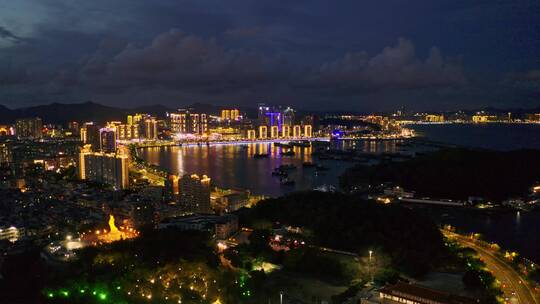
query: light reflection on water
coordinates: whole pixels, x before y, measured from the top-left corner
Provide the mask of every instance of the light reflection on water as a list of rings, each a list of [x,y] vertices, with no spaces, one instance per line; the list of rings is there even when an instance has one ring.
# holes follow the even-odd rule
[[[142,157],[151,164],[157,165],[169,172],[176,174],[205,174],[212,178],[214,184],[220,187],[250,189],[252,193],[277,196],[293,191],[306,190],[326,184],[337,186],[339,177],[345,169],[355,164],[351,162],[328,160],[318,160],[312,156],[313,147],[293,147],[294,156],[281,156],[282,148],[269,143],[254,143],[250,144],[211,145],[175,147],[161,147],[145,148],[140,150]],[[342,141],[333,143],[331,148],[342,149],[356,149],[371,153],[390,152],[397,152],[396,141]],[[270,175],[274,168],[285,164],[293,164],[298,168],[289,172],[289,178],[295,180],[295,186],[284,186],[280,184],[279,178]],[[329,169],[316,174],[315,168],[302,168],[302,162],[312,162],[323,165]],[[269,154],[268,158],[255,159],[254,154]]]
[[[141,150],[141,156],[150,163],[156,165],[174,174],[205,174],[212,178],[215,185],[226,188],[239,188],[248,189],[257,194],[276,196],[295,190],[304,190],[327,183],[335,184],[338,175],[346,168],[346,164],[333,165],[324,176],[320,175],[316,176],[314,168],[302,168],[302,162],[312,162],[311,147],[302,148],[297,146],[293,148],[295,156],[281,156],[282,149],[270,143],[260,143],[256,144],[236,145],[223,145],[176,147],[166,147],[146,148]],[[279,178],[273,177],[271,173],[273,169],[283,164],[294,164],[298,168],[290,172],[290,178],[296,180],[296,184],[293,188],[280,185]],[[269,154],[268,158],[255,159],[254,154]]]

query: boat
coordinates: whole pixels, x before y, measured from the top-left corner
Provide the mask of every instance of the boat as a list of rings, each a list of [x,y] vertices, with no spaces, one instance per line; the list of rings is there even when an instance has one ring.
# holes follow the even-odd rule
[[[281,165],[275,170],[293,170],[297,168],[294,164],[283,164],[285,165]]]
[[[274,142],[273,145],[277,147],[289,148],[293,147],[288,143]]]
[[[316,170],[319,171],[326,171],[330,169],[321,165],[316,165]]]
[[[310,147],[311,145],[312,144],[308,141],[298,141],[294,142],[291,142],[290,145],[300,147]]]
[[[273,176],[286,177],[288,177],[288,173],[283,171],[278,170],[274,170],[272,173]]]
[[[269,156],[269,154],[267,153],[256,153],[255,155],[254,153],[254,158],[258,158],[256,159],[263,158],[268,158]]]
[[[294,156],[295,154],[295,152],[291,150],[290,150],[283,152],[282,150],[281,155],[286,156]]]
[[[305,168],[309,168],[317,166],[313,163],[311,162],[303,162],[302,166]]]
[[[295,181],[287,178],[283,178],[285,179],[280,180],[281,185],[288,186],[293,186],[295,185]]]

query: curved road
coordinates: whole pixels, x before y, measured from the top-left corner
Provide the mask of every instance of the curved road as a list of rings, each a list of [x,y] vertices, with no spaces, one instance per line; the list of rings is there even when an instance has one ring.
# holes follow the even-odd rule
[[[467,247],[474,249],[478,254],[480,259],[485,263],[487,267],[501,283],[505,297],[509,299],[508,303],[531,304],[538,304],[534,294],[522,276],[503,260],[488,250],[478,245],[473,241],[468,238],[462,236],[445,230],[443,234],[448,237],[457,241]]]

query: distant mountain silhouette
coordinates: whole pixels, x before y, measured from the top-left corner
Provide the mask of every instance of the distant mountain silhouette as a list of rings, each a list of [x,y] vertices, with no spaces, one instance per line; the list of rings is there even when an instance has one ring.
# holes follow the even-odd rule
[[[10,109],[0,104],[0,123],[14,123],[16,119],[20,118],[39,117],[46,123],[65,124],[71,121],[83,122],[88,121],[104,122],[114,120],[125,121],[128,114],[135,113],[148,113],[160,117],[164,117],[166,112],[173,110],[162,105],[156,105],[146,106],[130,109],[128,109],[108,106],[88,101],[90,102],[70,104],[55,103],[24,108],[14,109]]]
[[[139,113],[147,113],[161,118],[165,117],[167,112],[173,112],[179,109],[191,109],[195,112],[215,115],[219,115],[221,109],[231,108],[238,108],[243,113],[247,113],[251,117],[256,116],[256,112],[255,108],[240,107],[234,106],[218,106],[210,104],[200,103],[195,103],[188,106],[168,107],[160,104],[143,106],[129,109],[109,106],[89,101],[86,102],[69,104],[57,103],[22,108],[12,109],[0,104],[0,124],[13,124],[17,118],[22,118],[41,117],[44,123],[62,124],[65,125],[71,121],[83,122],[90,121],[101,123],[108,121],[125,121],[128,114]]]

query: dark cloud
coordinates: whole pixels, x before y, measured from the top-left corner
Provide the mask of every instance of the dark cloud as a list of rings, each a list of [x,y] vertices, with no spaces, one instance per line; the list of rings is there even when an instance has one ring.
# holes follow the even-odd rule
[[[174,29],[159,35],[147,46],[139,47],[130,44],[116,54],[107,54],[109,50],[102,46],[83,66],[78,76],[81,84],[89,86],[97,90],[115,88],[119,90],[134,87],[141,87],[152,88],[159,87],[180,90],[198,90],[206,92],[221,92],[225,90],[234,90],[246,88],[254,88],[272,82],[286,80],[287,66],[286,62],[278,57],[269,57],[260,54],[239,49],[227,49],[222,46],[214,39],[205,39],[197,36],[189,35],[179,30]]]
[[[540,46],[540,24],[540,1],[518,0],[508,2],[449,0],[427,2],[419,0],[404,1],[385,0],[381,1],[275,0],[184,0],[139,1],[125,0],[18,0],[4,3],[0,12],[0,79],[3,83],[0,100],[5,96],[19,103],[71,102],[89,99],[121,105],[132,105],[157,102],[172,105],[197,101],[203,102],[253,104],[262,100],[272,103],[290,103],[300,107],[314,108],[341,107],[347,109],[373,109],[377,107],[446,108],[507,104],[528,106],[539,100],[530,97],[537,83]],[[529,71],[508,76],[510,71]]]
[[[238,27],[240,28],[235,28],[227,30],[225,33],[226,36],[230,38],[237,39],[255,38],[262,34],[260,33],[263,31],[261,27]]]
[[[349,53],[339,60],[322,65],[313,77],[306,82],[306,86],[332,87],[338,90],[344,90],[349,93],[354,92],[372,91],[394,89],[404,89],[408,90],[429,88],[461,86],[466,84],[466,78],[459,62],[442,57],[441,53],[437,47],[432,47],[427,58],[423,61],[417,57],[414,44],[409,40],[400,38],[396,46],[384,48],[381,53],[371,57],[365,52]]]
[[[4,27],[0,26],[0,38],[4,39],[17,43],[24,41],[24,38],[20,37],[17,35],[16,35]]]
[[[282,57],[242,49],[226,47],[215,38],[202,38],[174,29],[158,35],[148,45],[138,47],[131,43],[125,45],[111,41],[102,41],[98,50],[85,61],[78,70],[62,71],[55,80],[56,87],[79,87],[98,94],[124,94],[133,90],[142,91],[166,90],[178,96],[188,95],[197,100],[213,100],[223,98],[247,102],[263,98],[298,101],[304,99],[327,100],[333,96],[347,99],[383,90],[427,90],[437,88],[465,86],[466,80],[459,62],[444,58],[435,46],[425,59],[418,58],[413,43],[406,39],[399,39],[397,45],[384,48],[380,53],[370,56],[365,52],[350,53],[337,60],[317,65],[294,65]]]
[[[510,79],[516,81],[520,81],[529,82],[527,81],[536,82],[540,82],[540,69],[532,69],[534,70],[530,70],[523,73],[515,73],[511,75],[510,74]]]
[[[516,91],[523,98],[535,100],[537,104],[540,103],[540,69],[534,69],[523,72],[511,73],[502,81],[501,85],[511,90],[513,89],[512,93],[516,94]]]

